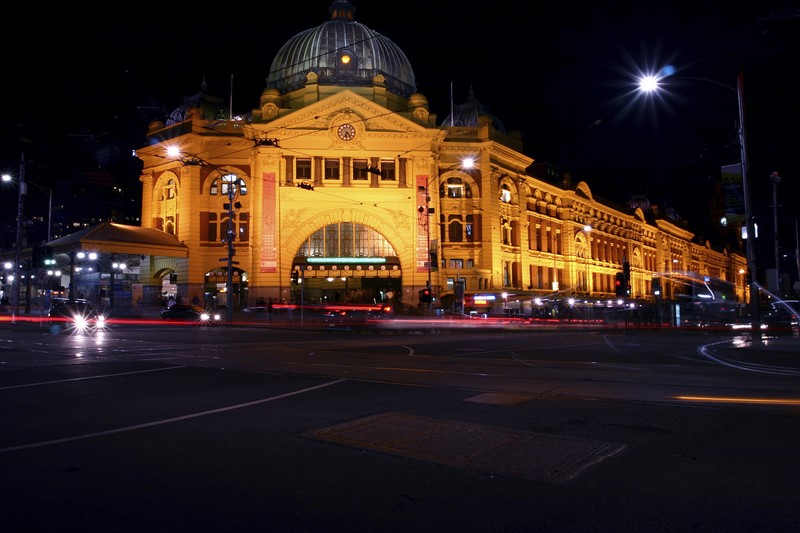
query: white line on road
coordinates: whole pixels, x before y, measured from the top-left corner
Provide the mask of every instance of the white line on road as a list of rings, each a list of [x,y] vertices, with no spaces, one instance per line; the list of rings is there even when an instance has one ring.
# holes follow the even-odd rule
[[[121,373],[98,375],[76,378],[65,379],[41,382],[17,385],[4,387],[0,387],[0,390],[4,390],[21,388],[45,385],[80,381],[105,378],[144,373],[185,368],[185,366],[174,366],[163,368],[134,371]]]
[[[248,407],[305,393],[347,381],[347,378],[334,381],[279,395],[253,401],[171,418],[98,432],[51,440],[4,448],[0,448],[0,453],[3,453],[70,442],[104,436],[157,426],[224,412]]]

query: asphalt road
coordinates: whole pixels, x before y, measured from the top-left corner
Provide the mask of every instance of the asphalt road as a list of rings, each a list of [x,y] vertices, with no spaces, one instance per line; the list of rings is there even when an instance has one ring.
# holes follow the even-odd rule
[[[741,337],[681,332],[537,331],[362,333],[246,327],[115,326],[102,335],[55,335],[42,329],[0,327],[0,496],[3,531],[666,531],[796,531],[800,518],[799,461],[800,343],[796,337],[769,339],[755,347],[737,347]]]

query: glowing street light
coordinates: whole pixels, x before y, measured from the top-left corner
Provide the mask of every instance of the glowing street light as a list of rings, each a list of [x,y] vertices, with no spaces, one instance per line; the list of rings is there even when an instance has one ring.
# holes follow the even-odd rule
[[[747,177],[748,165],[744,115],[743,94],[743,75],[741,70],[737,77],[736,89],[739,117],[737,132],[740,150],[742,185],[745,215],[745,230],[747,236],[755,236],[749,182]],[[757,280],[757,270],[754,238],[746,238],[746,253],[748,268],[750,272],[750,303],[751,329],[754,335],[760,335],[759,287]],[[662,81],[675,73],[675,68],[669,65],[662,68],[658,73],[643,75],[638,78],[638,88],[641,93],[654,94],[661,90]],[[730,90],[734,89],[716,80],[703,78],[685,78],[692,80],[710,82],[724,87]]]

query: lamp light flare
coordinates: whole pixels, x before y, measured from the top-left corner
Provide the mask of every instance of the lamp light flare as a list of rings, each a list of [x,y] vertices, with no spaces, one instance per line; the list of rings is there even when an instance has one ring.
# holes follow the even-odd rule
[[[659,70],[657,74],[644,74],[638,77],[638,87],[640,92],[648,93],[657,91],[661,88],[660,85],[662,80],[674,74],[676,71],[675,67],[671,65],[666,65]]]
[[[653,75],[648,75],[640,78],[639,83],[639,90],[642,92],[652,92],[657,90],[659,85],[659,78]]]

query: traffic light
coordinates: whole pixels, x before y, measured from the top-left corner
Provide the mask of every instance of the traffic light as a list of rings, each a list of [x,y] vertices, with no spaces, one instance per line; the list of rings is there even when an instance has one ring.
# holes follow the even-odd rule
[[[615,292],[617,297],[622,297],[626,296],[628,288],[624,273],[622,272],[617,272],[615,279]]]
[[[32,268],[45,268],[54,264],[52,247],[47,246],[35,246],[32,250],[32,255],[31,262]]]
[[[432,297],[431,290],[427,288],[426,288],[419,290],[419,298],[421,302],[425,303],[429,303],[432,301]]]

